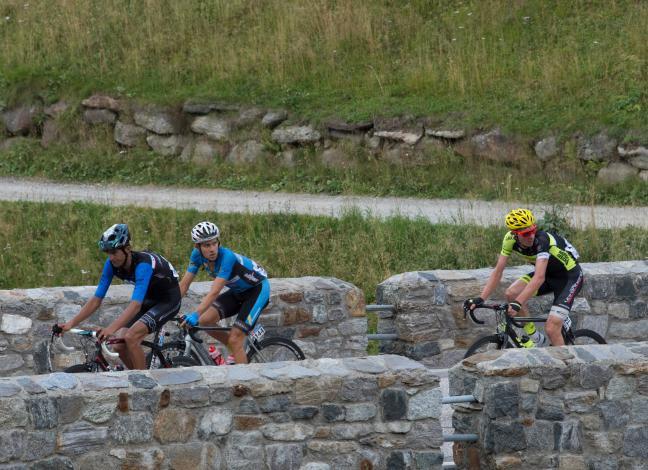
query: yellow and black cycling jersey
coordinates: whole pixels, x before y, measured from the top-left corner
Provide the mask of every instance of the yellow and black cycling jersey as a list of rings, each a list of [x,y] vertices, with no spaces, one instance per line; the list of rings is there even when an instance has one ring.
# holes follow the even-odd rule
[[[531,264],[535,264],[537,259],[548,259],[548,263],[546,272],[549,274],[556,274],[561,272],[570,271],[578,265],[577,261],[579,257],[577,250],[563,237],[554,233],[538,230],[536,233],[532,247],[525,247],[521,246],[512,232],[508,232],[504,238],[501,251],[501,255],[509,257],[513,251],[520,255]]]

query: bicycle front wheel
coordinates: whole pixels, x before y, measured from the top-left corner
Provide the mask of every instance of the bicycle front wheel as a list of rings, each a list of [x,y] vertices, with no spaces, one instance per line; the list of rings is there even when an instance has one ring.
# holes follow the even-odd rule
[[[573,333],[574,338],[572,344],[577,345],[600,344],[607,344],[604,338],[596,332],[592,330],[584,329],[574,330]]]
[[[70,373],[78,373],[97,372],[97,369],[96,364],[82,363],[84,364],[78,364],[68,367],[63,370],[63,372]]]
[[[261,340],[259,343],[256,343],[256,350],[253,345],[248,352],[248,362],[253,363],[261,363],[287,361],[297,361],[304,360],[305,356],[301,349],[293,341],[286,338],[278,337],[270,337]]]
[[[467,351],[464,356],[464,359],[469,357],[475,354],[482,353],[488,351],[495,350],[504,349],[509,346],[502,344],[502,343],[499,335],[488,335],[490,336],[485,336],[479,339],[469,347]]]
[[[196,365],[201,365],[202,363],[196,352],[192,351],[190,356],[184,356],[185,343],[181,342],[172,342],[163,345],[161,348],[154,348],[146,355],[146,364],[149,369],[191,366]]]

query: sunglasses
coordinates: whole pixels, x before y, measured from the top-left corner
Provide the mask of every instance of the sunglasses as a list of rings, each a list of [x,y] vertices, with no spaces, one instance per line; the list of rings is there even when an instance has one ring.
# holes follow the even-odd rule
[[[538,226],[534,225],[532,226],[524,229],[518,230],[513,231],[514,234],[518,236],[527,237],[533,234],[537,231],[537,227]]]

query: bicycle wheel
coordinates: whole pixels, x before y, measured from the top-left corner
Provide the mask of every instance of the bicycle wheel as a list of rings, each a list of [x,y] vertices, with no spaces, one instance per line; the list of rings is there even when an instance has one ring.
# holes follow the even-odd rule
[[[63,370],[63,372],[70,373],[80,373],[93,372],[97,372],[96,368],[96,364],[82,363],[84,364],[78,364],[68,367]]]
[[[302,351],[293,341],[286,338],[278,337],[270,337],[261,340],[257,345],[258,351],[251,347],[248,353],[248,362],[253,363],[261,363],[285,361],[297,361],[305,359],[305,355]]]
[[[490,336],[485,336],[479,339],[469,347],[467,351],[464,356],[464,359],[469,357],[475,354],[493,350],[503,349],[510,346],[507,342],[506,346],[502,345],[499,335],[488,335]]]
[[[191,356],[184,356],[185,343],[179,342],[171,342],[166,344],[165,344],[160,348],[153,349],[146,355],[146,364],[148,369],[152,369],[170,367],[178,367],[179,361],[181,359],[186,359],[192,362],[190,365],[202,365],[201,361],[194,351],[191,351]],[[153,360],[154,354],[155,356],[155,360]]]
[[[568,344],[580,345],[595,344],[607,344],[604,338],[594,331],[586,329],[581,329],[573,331],[573,341]]]
[[[185,356],[177,356],[171,359],[171,366],[174,368],[187,367],[200,366],[201,364],[196,360],[191,357]]]

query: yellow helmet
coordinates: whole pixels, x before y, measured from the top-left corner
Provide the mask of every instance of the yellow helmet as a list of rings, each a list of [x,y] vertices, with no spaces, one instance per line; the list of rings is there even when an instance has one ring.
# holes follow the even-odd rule
[[[530,227],[535,224],[535,218],[531,211],[527,209],[519,208],[510,211],[506,216],[505,221],[508,229],[513,230],[518,230]]]

